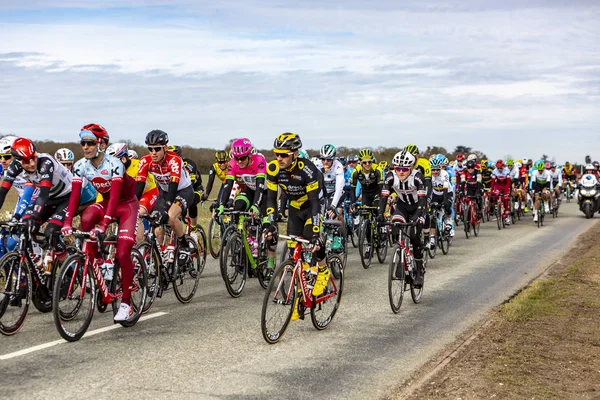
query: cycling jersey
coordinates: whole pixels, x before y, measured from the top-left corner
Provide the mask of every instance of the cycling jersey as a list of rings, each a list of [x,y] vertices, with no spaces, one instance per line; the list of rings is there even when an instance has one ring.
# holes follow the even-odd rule
[[[363,198],[365,194],[380,194],[384,181],[383,171],[372,164],[371,170],[368,172],[364,171],[362,165],[358,165],[354,170],[352,174],[351,183],[352,190],[350,192],[352,200],[352,203],[356,203],[356,192],[357,184],[360,183],[362,188]]]
[[[460,183],[462,190],[471,189],[471,190],[478,189],[482,188],[482,178],[481,174],[478,170],[474,170],[471,172],[465,169],[460,176]]]
[[[549,171],[550,176],[552,183],[552,187],[554,187],[557,185],[562,186],[562,174],[557,170],[554,171],[550,170]]]
[[[266,214],[273,220],[274,214],[277,210],[277,202],[278,186],[285,193],[289,203],[288,234],[303,235],[307,240],[309,235],[318,237],[320,230],[319,176],[320,172],[310,160],[301,158],[296,160],[287,169],[280,169],[279,164],[276,160],[269,163],[267,167],[267,205]]]
[[[520,173],[519,169],[513,166],[513,168],[511,169],[509,169],[509,175],[512,183],[517,184],[519,183],[520,177]]]
[[[450,183],[452,191],[454,191],[456,188],[456,180],[457,182],[456,175],[456,171],[453,167],[447,166],[445,169],[445,170],[448,174],[450,179]]]
[[[398,203],[402,203],[408,205],[417,205],[424,206],[427,194],[425,184],[425,179],[422,173],[418,169],[413,169],[411,173],[405,181],[401,180],[395,171],[387,173],[382,191],[382,197],[380,201],[380,210],[382,213],[385,209],[386,199],[392,192],[396,193],[398,199]]]
[[[164,158],[160,164],[153,163],[149,154],[142,157],[139,161],[139,166],[136,181],[144,183],[148,180],[148,174],[151,173],[154,177],[156,183],[161,190],[165,192],[169,192],[169,183],[177,184],[176,188],[177,192],[192,185],[188,172],[184,167],[182,158],[173,152],[167,151]]]
[[[225,204],[230,195],[233,182],[237,181],[240,186],[242,192],[247,196],[253,197],[252,205],[260,209],[264,192],[264,184],[266,176],[266,160],[262,155],[256,154],[252,154],[246,167],[240,167],[238,163],[235,159],[230,160],[224,187],[219,200],[219,204]]]
[[[546,169],[541,172],[536,169],[532,172],[529,187],[531,189],[538,191],[543,188],[550,188],[551,178],[549,173]]]
[[[206,198],[209,195],[212,190],[213,184],[214,184],[215,176],[218,177],[223,183],[225,180],[226,175],[227,171],[227,168],[223,169],[221,169],[218,163],[214,163],[211,167],[209,171],[209,176],[205,194]]]
[[[80,204],[83,205],[90,203],[96,200],[99,195],[98,193],[91,183],[92,182],[88,182],[86,185],[82,186],[81,191]]]
[[[567,168],[566,164],[564,167],[563,165],[563,171],[566,176],[571,176],[577,173],[573,165],[569,165]]]
[[[440,170],[440,173],[436,176],[432,174],[432,186],[433,194],[440,196],[444,194],[444,190],[449,193],[454,192],[450,181],[450,177],[446,170]]]
[[[481,170],[481,175],[483,187],[486,189],[490,189],[492,180],[492,171],[490,168],[486,168]]]
[[[323,179],[325,187],[326,192],[326,196],[332,199],[330,206],[335,208],[340,207],[340,200],[342,199],[344,184],[344,172],[342,164],[336,159],[334,159],[332,165],[327,172],[324,167],[320,169],[323,173]]]

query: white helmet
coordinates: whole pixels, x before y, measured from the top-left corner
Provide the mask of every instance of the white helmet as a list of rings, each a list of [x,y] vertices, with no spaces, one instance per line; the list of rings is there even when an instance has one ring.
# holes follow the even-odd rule
[[[527,165],[529,161],[529,159],[527,158],[523,158],[522,160],[524,165]]]
[[[523,166],[522,165],[521,163],[517,161],[517,162],[514,163],[514,167],[517,169],[519,169]]]
[[[392,160],[392,163],[394,167],[405,167],[409,168],[413,166],[415,164],[416,160],[414,156],[409,152],[405,150],[404,150],[397,153],[396,153]]]
[[[470,154],[467,159],[468,162],[470,160],[477,161],[477,156],[474,154]]]
[[[594,171],[595,169],[594,165],[590,163],[591,164],[587,164],[585,167],[586,172],[587,170],[591,170]]]
[[[55,152],[54,157],[56,160],[62,163],[65,162],[74,162],[74,154],[70,149],[64,148],[60,148]]]
[[[118,142],[110,145],[106,150],[106,154],[113,156],[117,158],[120,158],[127,155],[128,157],[128,148],[126,143]]]
[[[6,136],[0,139],[0,154],[11,154],[11,148],[12,144],[17,137],[15,136]]]
[[[129,149],[128,151],[128,155],[130,159],[137,159],[139,158],[137,152],[135,150]]]
[[[336,147],[330,144],[326,144],[321,147],[320,152],[320,156],[323,158],[333,158],[335,157],[337,152]]]

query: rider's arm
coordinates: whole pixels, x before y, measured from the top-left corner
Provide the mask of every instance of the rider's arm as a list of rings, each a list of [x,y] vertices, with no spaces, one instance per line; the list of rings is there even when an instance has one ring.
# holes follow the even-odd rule
[[[338,163],[336,169],[335,173],[336,181],[335,192],[331,203],[332,207],[340,207],[339,202],[341,198],[344,191],[345,181],[344,175],[344,171],[342,165]]]
[[[260,206],[266,194],[265,191],[266,187],[265,180],[266,177],[264,173],[262,174],[257,174],[256,177],[256,188],[252,205],[255,207],[260,210]]]
[[[274,222],[274,215],[277,210],[278,179],[279,168],[278,164],[276,160],[270,162],[267,166],[267,191],[266,198],[267,204],[266,211],[266,215],[269,219],[271,223]]]
[[[212,189],[214,182],[216,174],[215,170],[214,169],[214,164],[209,171],[209,176],[208,181],[205,192],[205,197],[208,197]]]
[[[24,215],[25,211],[32,201],[32,197],[35,191],[35,186],[29,183],[27,183],[24,188],[23,193],[19,198],[15,210],[14,216],[18,218]]]
[[[147,181],[148,172],[151,160],[149,154],[141,158],[139,163],[138,172],[136,178],[136,196],[139,200],[143,194],[145,187],[146,179]]]
[[[312,174],[310,176],[307,172],[306,192],[307,190],[308,200],[311,208],[311,212],[312,228],[313,236],[319,235],[320,231],[320,203],[319,198],[320,186],[318,178],[318,169],[312,164],[306,164],[305,168],[311,169]]]
[[[44,159],[39,167],[40,182],[39,184],[40,190],[37,198],[34,204],[33,209],[33,213],[32,217],[37,220],[41,219],[40,218],[40,213],[42,209],[48,202],[50,195],[50,190],[53,185],[53,181],[54,165],[51,159],[48,158]]]
[[[389,172],[386,176],[380,192],[381,194],[379,206],[379,214],[382,215],[385,211],[386,206],[388,198],[392,190],[392,186],[394,181],[393,174]]]
[[[5,200],[6,195],[12,186],[14,180],[23,170],[21,164],[14,160],[7,169],[6,174],[2,183],[0,187],[0,209],[1,209]]]
[[[355,168],[351,176],[351,188],[350,193],[351,199],[351,203],[355,205],[357,197],[356,195],[357,185],[358,175],[358,171],[357,173],[358,168]]]

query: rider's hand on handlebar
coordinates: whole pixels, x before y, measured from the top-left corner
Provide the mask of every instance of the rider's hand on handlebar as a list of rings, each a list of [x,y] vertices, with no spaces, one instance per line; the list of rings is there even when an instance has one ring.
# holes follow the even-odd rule
[[[66,237],[69,236],[71,236],[73,232],[73,227],[70,225],[64,225],[61,229],[61,234]]]

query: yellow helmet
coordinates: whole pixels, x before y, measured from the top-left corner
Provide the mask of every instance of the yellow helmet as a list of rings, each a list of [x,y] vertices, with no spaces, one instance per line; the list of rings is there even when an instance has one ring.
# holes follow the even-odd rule
[[[381,161],[379,164],[379,168],[385,170],[388,166],[388,162],[386,161]]]
[[[359,159],[362,160],[372,160],[373,158],[373,154],[371,150],[367,149],[364,149],[359,152]]]
[[[229,160],[229,156],[227,151],[221,150],[222,151],[217,151],[215,154],[215,158],[217,162],[225,162]]]
[[[419,147],[413,144],[410,144],[406,146],[405,145],[404,149],[413,155],[415,155],[419,153]]]

